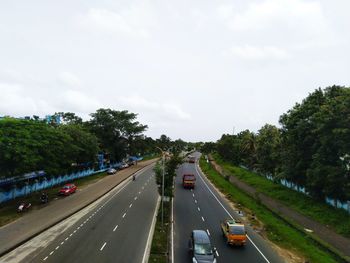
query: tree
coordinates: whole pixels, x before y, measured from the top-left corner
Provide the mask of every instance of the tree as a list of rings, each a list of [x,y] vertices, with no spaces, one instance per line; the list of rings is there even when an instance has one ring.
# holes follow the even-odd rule
[[[277,170],[280,166],[281,137],[280,131],[277,127],[273,125],[265,124],[258,132],[256,139],[256,147],[257,167],[259,171],[270,174],[274,176],[277,174]]]
[[[110,154],[112,159],[116,161],[119,161],[131,152],[135,152],[135,142],[147,128],[147,125],[143,125],[136,121],[137,114],[131,113],[125,110],[123,111],[117,111],[109,109],[98,109],[96,112],[91,114],[92,119],[87,124],[88,128],[98,137],[102,149],[104,149]]]

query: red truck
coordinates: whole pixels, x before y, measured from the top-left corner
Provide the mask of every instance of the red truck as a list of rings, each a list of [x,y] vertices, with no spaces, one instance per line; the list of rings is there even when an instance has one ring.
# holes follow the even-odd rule
[[[195,185],[195,183],[196,179],[194,174],[184,174],[182,179],[183,187],[186,188],[190,188],[194,189]]]

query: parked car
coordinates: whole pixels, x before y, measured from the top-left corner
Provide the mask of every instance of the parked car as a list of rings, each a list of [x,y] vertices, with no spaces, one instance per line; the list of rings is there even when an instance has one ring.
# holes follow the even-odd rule
[[[77,188],[77,186],[71,183],[69,184],[67,184],[62,187],[59,192],[59,195],[64,195],[66,196],[76,192]]]
[[[189,241],[189,251],[191,255],[192,261],[192,262],[203,263],[216,263],[215,253],[216,249],[212,247],[209,237],[206,231],[202,230],[193,230]]]
[[[111,168],[107,170],[107,174],[112,175],[110,174],[114,174],[118,171],[116,169],[112,168]]]
[[[129,167],[130,166],[126,163],[123,163],[120,167],[120,169],[124,169]]]

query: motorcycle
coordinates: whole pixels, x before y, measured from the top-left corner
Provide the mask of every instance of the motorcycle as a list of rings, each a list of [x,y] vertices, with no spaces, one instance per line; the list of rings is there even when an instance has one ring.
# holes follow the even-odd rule
[[[23,212],[27,210],[31,207],[31,203],[27,203],[23,202],[18,206],[17,212]]]
[[[40,198],[41,203],[44,204],[48,203],[48,195],[46,194],[42,194]]]

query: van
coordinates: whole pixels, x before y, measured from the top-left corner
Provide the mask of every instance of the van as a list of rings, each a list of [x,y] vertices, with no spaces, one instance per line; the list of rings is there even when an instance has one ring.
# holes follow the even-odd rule
[[[212,247],[209,237],[206,231],[202,230],[193,230],[190,237],[189,244],[189,250],[192,260],[193,263],[216,263],[215,253],[216,249]]]

